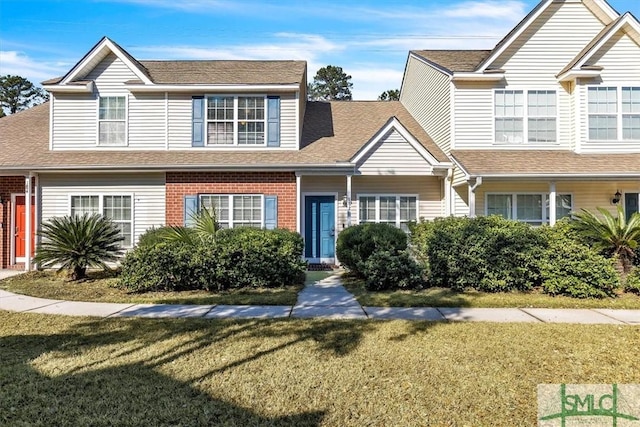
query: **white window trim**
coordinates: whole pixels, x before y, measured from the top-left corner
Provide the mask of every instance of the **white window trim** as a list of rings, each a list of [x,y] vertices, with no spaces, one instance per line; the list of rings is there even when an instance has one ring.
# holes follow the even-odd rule
[[[399,228],[402,222],[400,219],[400,197],[416,197],[416,221],[420,219],[419,210],[420,199],[418,194],[408,194],[386,193],[358,193],[356,196],[356,207],[355,205],[357,216],[357,224],[361,224],[370,222],[373,223],[380,223],[380,197],[395,197],[396,201],[396,215],[395,226]],[[375,221],[369,221],[361,222],[360,217],[360,198],[364,197],[375,197]],[[385,223],[392,224],[387,221],[382,221]]]
[[[586,90],[585,99],[586,123],[586,142],[601,143],[604,141],[623,142],[627,143],[640,141],[636,139],[623,139],[623,117],[624,113],[622,111],[622,88],[630,87],[631,88],[640,88],[640,83],[618,84],[597,84],[585,85]],[[616,116],[616,139],[612,140],[605,140],[607,139],[599,140],[598,139],[592,140],[589,136],[589,119],[591,115],[589,112],[589,88],[616,88],[616,106],[617,110],[615,114]]]
[[[96,113],[96,146],[102,148],[125,147],[129,145],[128,133],[129,117],[129,97],[127,93],[115,93],[111,94],[106,94],[102,95],[98,94],[96,98],[96,105],[95,109]],[[125,101],[125,116],[124,121],[125,125],[124,136],[124,144],[101,144],[100,141],[100,98],[108,98],[110,97],[124,97]]]
[[[82,197],[97,196],[99,200],[98,207],[100,215],[104,216],[104,196],[127,196],[131,198],[131,220],[129,221],[131,224],[131,245],[122,247],[126,249],[134,248],[136,242],[135,227],[135,197],[134,193],[122,192],[116,192],[94,193],[83,192],[81,193],[73,193],[68,195],[68,210],[67,210],[69,217],[72,213],[72,197]],[[126,221],[116,221],[119,222],[128,222]]]
[[[511,220],[527,223],[534,223],[539,222],[534,220],[522,220],[517,218],[517,195],[538,195],[542,196],[542,201],[541,224],[549,224],[549,220],[546,207],[548,203],[551,210],[550,201],[550,197],[548,192],[486,192],[484,196],[484,212],[485,216],[489,215],[488,197],[491,195],[508,195],[512,197],[511,216]],[[557,197],[568,195],[571,197],[571,213],[574,209],[574,195],[570,192],[563,192],[557,191]],[[560,221],[560,218],[556,219]]]
[[[227,193],[199,193],[198,196],[198,205],[202,207],[202,196],[210,196],[227,197],[229,198],[228,209],[228,213],[229,219],[228,223],[230,229],[234,228],[233,207],[233,198],[236,197],[248,196],[255,197],[260,197],[260,209],[261,213],[260,218],[260,228],[265,228],[264,220],[265,221],[265,194],[245,193],[235,193],[231,194]]]
[[[209,93],[204,95],[205,104],[204,108],[205,136],[205,147],[212,147],[221,148],[230,147],[266,147],[268,142],[268,96],[265,94],[244,94],[240,95],[222,94]],[[261,144],[239,144],[239,97],[245,98],[258,97],[264,98],[264,117],[263,121],[264,125],[264,142]],[[221,97],[232,98],[234,99],[233,106],[233,144],[217,144],[209,143],[208,130],[208,123],[217,121],[208,119],[208,99],[211,97]]]
[[[559,92],[556,87],[542,87],[538,88],[524,87],[506,87],[502,88],[495,88],[492,92],[492,123],[491,121],[493,145],[514,145],[521,146],[525,145],[536,146],[552,146],[560,144],[559,126],[560,122],[560,101]],[[529,117],[528,94],[531,91],[554,91],[556,96],[556,141],[546,142],[529,141],[528,129],[529,131],[528,118],[542,118],[540,117]],[[496,119],[501,117],[496,116],[496,93],[500,91],[523,91],[523,141],[519,143],[513,142],[508,142],[496,141]]]

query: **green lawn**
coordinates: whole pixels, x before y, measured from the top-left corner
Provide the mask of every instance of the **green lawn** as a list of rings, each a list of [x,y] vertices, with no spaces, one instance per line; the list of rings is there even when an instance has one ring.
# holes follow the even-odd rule
[[[198,304],[206,305],[211,304],[235,305],[240,304],[265,305],[294,305],[297,299],[297,294],[303,286],[292,286],[284,288],[268,289],[245,289],[216,293],[200,291],[132,293],[114,287],[118,279],[111,277],[106,277],[100,272],[91,272],[89,280],[81,282],[68,282],[63,276],[50,272],[33,272],[0,280],[0,289],[22,294],[44,298],[79,301],[134,303]],[[329,275],[325,272],[308,272],[306,281],[311,283]]]
[[[94,426],[133,425],[173,426],[216,425],[333,426],[532,425],[536,423],[536,385],[543,383],[640,383],[640,361],[636,350],[640,345],[640,328],[631,326],[595,325],[393,322],[371,321],[265,320],[97,319],[0,312],[0,425],[90,425]]]
[[[348,276],[343,276],[343,282],[346,288],[355,295],[360,304],[367,306],[394,307],[477,307],[500,308],[507,307],[524,308],[528,307],[543,308],[603,308],[626,309],[640,309],[640,296],[630,293],[622,293],[615,298],[595,299],[579,299],[561,296],[552,296],[536,291],[528,293],[519,292],[499,293],[489,293],[473,291],[468,291],[461,293],[444,288],[431,288],[419,291],[403,291],[373,292],[367,291],[361,281]]]

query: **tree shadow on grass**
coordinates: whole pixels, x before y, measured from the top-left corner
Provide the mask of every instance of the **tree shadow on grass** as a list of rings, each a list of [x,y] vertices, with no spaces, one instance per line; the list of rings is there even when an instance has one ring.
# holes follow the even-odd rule
[[[175,325],[165,322],[136,320],[129,322],[119,322],[116,328],[108,322],[97,321],[78,325],[69,331],[47,335],[16,335],[0,337],[0,425],[89,425],[96,426],[127,425],[229,425],[318,426],[324,417],[324,412],[319,411],[274,417],[265,416],[253,410],[213,397],[194,386],[194,380],[180,381],[158,371],[159,365],[166,365],[183,356],[188,356],[202,347],[246,332],[256,326],[256,322],[179,322]],[[164,352],[145,355],[145,348],[158,341],[170,339],[177,336],[187,336]],[[88,354],[88,363],[82,363],[83,354]],[[238,360],[236,366],[247,361]],[[126,361],[128,355],[136,356]]]

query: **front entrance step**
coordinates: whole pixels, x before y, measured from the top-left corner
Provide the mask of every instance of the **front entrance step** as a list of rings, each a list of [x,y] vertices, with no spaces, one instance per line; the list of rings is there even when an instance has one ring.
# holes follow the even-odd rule
[[[307,270],[310,271],[333,271],[339,268],[335,264],[321,263],[309,263],[307,266]]]

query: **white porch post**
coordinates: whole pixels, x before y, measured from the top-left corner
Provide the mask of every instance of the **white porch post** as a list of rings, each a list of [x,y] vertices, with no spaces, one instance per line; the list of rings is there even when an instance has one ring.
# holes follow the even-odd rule
[[[482,177],[476,177],[472,186],[471,184],[471,180],[468,181],[468,189],[469,211],[469,218],[473,218],[477,216],[476,211],[476,190],[482,183]]]
[[[448,216],[452,215],[452,189],[453,169],[448,169],[447,175],[444,179],[444,216]]]
[[[32,258],[31,253],[32,249],[31,246],[32,224],[31,220],[32,214],[31,199],[32,201],[32,173],[29,173],[25,178],[25,249],[25,271],[30,271],[31,267],[31,260]]]
[[[301,177],[300,172],[296,172],[296,231],[301,234]]]
[[[346,183],[346,206],[347,210],[346,215],[346,223],[347,227],[351,226],[351,214],[352,192],[352,175],[347,175],[346,178],[347,178]]]
[[[549,185],[549,222],[550,226],[554,226],[557,220],[556,215],[556,200],[557,196],[556,189],[556,185],[555,181],[551,181]]]

